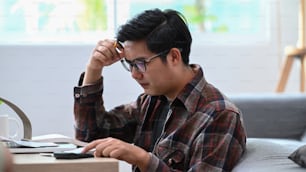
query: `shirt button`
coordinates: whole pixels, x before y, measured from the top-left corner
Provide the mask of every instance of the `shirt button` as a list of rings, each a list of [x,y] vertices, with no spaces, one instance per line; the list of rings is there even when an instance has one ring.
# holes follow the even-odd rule
[[[77,92],[75,95],[76,98],[79,98],[80,96],[79,92],[78,94]]]
[[[168,165],[172,165],[173,163],[173,159],[171,157],[168,161]]]

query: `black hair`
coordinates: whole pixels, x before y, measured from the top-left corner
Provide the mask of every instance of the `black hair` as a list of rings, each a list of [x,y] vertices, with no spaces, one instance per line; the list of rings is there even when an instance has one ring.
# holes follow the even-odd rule
[[[169,9],[162,11],[159,9],[152,9],[150,10],[146,10],[136,16],[120,27],[116,36],[118,41],[136,41],[145,40],[148,48],[151,52],[155,53],[159,53],[168,50],[172,48],[179,48],[181,51],[183,61],[186,65],[189,64],[189,58],[190,50],[192,39],[190,32],[188,28],[186,20],[183,15],[179,12],[174,10]]]

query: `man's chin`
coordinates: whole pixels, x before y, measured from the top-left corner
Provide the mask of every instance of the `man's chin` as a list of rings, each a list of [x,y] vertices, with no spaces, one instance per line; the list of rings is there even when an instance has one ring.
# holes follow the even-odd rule
[[[155,92],[151,90],[148,90],[144,89],[144,93],[151,96],[158,96],[162,94]]]

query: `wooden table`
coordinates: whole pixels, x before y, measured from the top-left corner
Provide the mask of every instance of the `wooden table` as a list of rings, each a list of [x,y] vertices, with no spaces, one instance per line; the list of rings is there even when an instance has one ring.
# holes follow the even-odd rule
[[[101,171],[106,172],[119,172],[119,164],[118,160],[110,158],[88,158],[69,160],[58,160],[51,156],[47,156],[40,154],[13,154],[14,162],[14,172],[57,172],[61,171],[66,172],[97,172]]]

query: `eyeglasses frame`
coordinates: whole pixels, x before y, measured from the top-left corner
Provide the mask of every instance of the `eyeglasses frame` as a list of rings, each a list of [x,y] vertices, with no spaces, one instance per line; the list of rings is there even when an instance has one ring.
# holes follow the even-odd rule
[[[154,59],[158,57],[160,57],[165,54],[169,52],[171,50],[167,50],[163,51],[159,53],[148,58],[144,58],[142,57],[135,59],[131,61],[127,60],[126,58],[122,59],[121,58],[121,62],[123,66],[127,71],[132,72],[132,68],[134,67],[137,71],[142,73],[146,72],[147,68],[147,64],[151,62]],[[144,67],[144,71],[141,71],[139,67],[136,65],[138,64],[134,62],[137,61],[138,61],[143,63]],[[129,65],[129,67],[125,64],[128,63]]]

